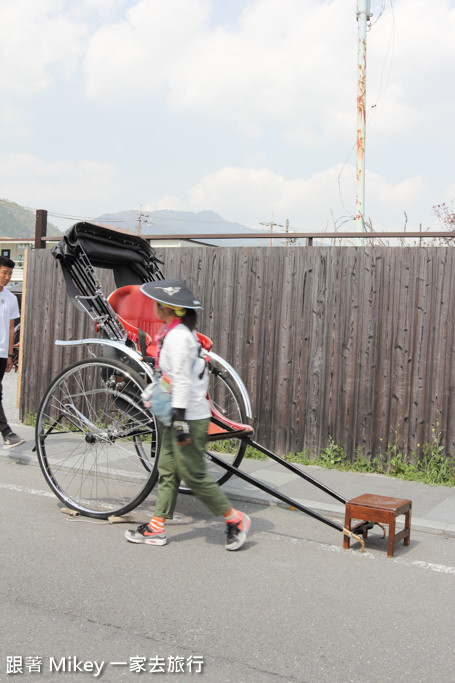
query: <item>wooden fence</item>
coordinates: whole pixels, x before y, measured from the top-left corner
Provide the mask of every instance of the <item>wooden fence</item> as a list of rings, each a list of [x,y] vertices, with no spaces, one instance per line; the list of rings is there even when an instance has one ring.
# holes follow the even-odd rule
[[[386,451],[389,441],[408,451],[432,441],[440,430],[447,451],[455,451],[455,344],[454,335],[455,249],[448,247],[398,247],[230,248],[192,247],[157,250],[167,277],[182,276],[204,303],[198,328],[214,340],[214,349],[237,369],[250,393],[259,441],[281,453],[304,451],[314,455],[327,446],[330,437],[352,457],[358,448],[368,459]],[[48,250],[35,251],[28,256],[21,386],[21,417],[37,411],[44,389],[54,375],[86,351],[55,347],[54,339],[74,339],[93,336],[93,323],[69,303],[61,273]],[[106,271],[99,272],[104,286],[108,292],[115,286]]]

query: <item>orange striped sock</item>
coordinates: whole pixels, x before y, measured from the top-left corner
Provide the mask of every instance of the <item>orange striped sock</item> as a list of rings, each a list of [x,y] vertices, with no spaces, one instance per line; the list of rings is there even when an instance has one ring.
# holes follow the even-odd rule
[[[153,517],[151,521],[149,522],[148,526],[154,534],[159,534],[164,533],[165,528],[164,523],[165,522],[156,517]]]

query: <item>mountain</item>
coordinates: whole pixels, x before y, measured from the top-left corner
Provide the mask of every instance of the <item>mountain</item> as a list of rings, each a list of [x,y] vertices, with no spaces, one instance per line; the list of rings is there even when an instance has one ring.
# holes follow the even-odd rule
[[[140,235],[157,234],[172,235],[176,234],[189,235],[195,234],[202,235],[214,234],[247,233],[267,232],[267,228],[262,226],[260,230],[251,228],[241,224],[227,221],[213,211],[187,212],[167,210],[159,210],[151,212],[132,210],[115,213],[105,213],[96,220]],[[207,239],[201,236],[200,240],[210,244],[225,246],[268,246],[270,240],[266,239],[225,240]]]
[[[35,237],[35,229],[36,217],[34,212],[24,208],[21,206],[0,198],[0,237],[20,238]],[[52,224],[48,222],[47,229],[47,235],[52,236],[57,236],[61,235],[61,231]]]

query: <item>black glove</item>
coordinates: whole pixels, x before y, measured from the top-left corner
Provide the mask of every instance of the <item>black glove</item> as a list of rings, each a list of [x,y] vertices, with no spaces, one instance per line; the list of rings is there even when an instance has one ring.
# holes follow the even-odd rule
[[[172,412],[172,425],[174,432],[175,437],[177,442],[179,446],[188,445],[191,441],[189,427],[185,419],[185,409],[179,408],[174,408]]]

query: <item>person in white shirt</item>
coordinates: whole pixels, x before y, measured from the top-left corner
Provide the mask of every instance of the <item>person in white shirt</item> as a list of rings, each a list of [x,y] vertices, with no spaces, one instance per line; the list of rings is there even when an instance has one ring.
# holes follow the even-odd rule
[[[23,439],[12,431],[8,423],[3,407],[2,400],[3,392],[2,383],[5,372],[10,372],[12,368],[13,351],[14,341],[14,320],[20,316],[18,304],[16,296],[6,288],[10,281],[15,263],[9,258],[4,256],[0,256],[0,431],[3,437],[4,445],[4,449],[8,450],[16,447],[25,442]]]
[[[205,358],[200,355],[200,344],[194,331],[197,323],[196,309],[202,308],[182,279],[168,279],[143,285],[140,290],[154,301],[156,316],[166,323],[156,337],[159,350],[155,366],[170,384],[172,399],[172,416],[170,426],[162,425],[162,442],[158,463],[159,474],[157,496],[153,517],[151,521],[125,533],[126,539],[133,543],[144,543],[152,545],[165,545],[167,541],[164,524],[166,519],[173,519],[181,479],[215,516],[223,516],[226,523],[227,542],[225,546],[227,550],[238,550],[245,542],[251,523],[249,516],[233,508],[226,495],[206,471],[205,461],[203,457],[211,414],[207,393],[209,378]]]

